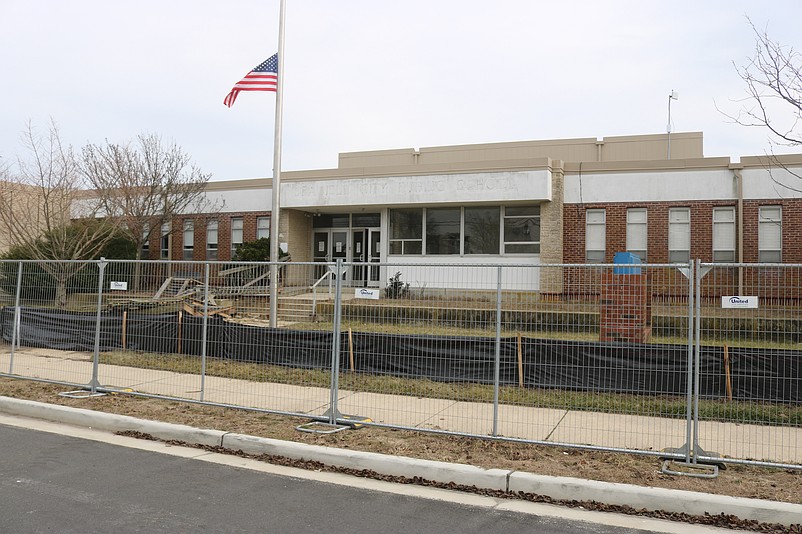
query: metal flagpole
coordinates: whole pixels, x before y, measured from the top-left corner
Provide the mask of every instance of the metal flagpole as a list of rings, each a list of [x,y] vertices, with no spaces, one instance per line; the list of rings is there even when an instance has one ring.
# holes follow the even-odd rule
[[[272,199],[270,235],[270,311],[269,318],[271,327],[275,328],[277,324],[278,298],[278,277],[279,241],[280,199],[281,141],[282,135],[282,111],[284,68],[284,32],[285,0],[280,0],[278,56],[278,65],[276,95],[275,130],[274,137],[274,153],[272,191]]]

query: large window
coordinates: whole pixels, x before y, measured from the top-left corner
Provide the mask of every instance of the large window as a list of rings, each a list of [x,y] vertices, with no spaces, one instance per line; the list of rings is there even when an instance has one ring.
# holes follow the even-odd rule
[[[218,220],[211,220],[207,222],[206,231],[206,260],[218,260]]]
[[[183,260],[194,260],[194,221],[189,219],[183,220]]]
[[[422,254],[423,248],[423,209],[395,209],[390,211],[390,233],[389,250],[390,254],[411,255]]]
[[[526,206],[524,207],[505,207],[504,212],[504,253],[540,253],[540,211],[539,206]]]
[[[647,210],[644,208],[632,208],[627,210],[626,243],[626,250],[631,253],[638,255],[641,261],[645,262],[647,258],[648,226],[647,221]]]
[[[586,230],[585,235],[586,263],[603,263],[605,259],[606,245],[606,213],[604,209],[588,209],[586,212]]]
[[[239,218],[231,218],[231,258],[235,258],[237,246],[241,245],[243,242],[243,224],[244,226],[243,218],[237,217]]]
[[[761,206],[759,209],[759,229],[758,227],[759,262],[778,263],[782,261],[782,210],[780,206]]]
[[[735,262],[736,242],[735,207],[718,207],[713,209],[712,249],[714,262]]]
[[[453,208],[433,209],[431,208],[426,210],[426,255],[448,254],[451,255],[460,254],[460,238],[461,212],[460,208]]]
[[[466,207],[464,210],[464,254],[468,255],[479,254],[499,254],[500,234],[500,211],[498,207],[486,208],[470,208]]]
[[[690,261],[690,233],[691,229],[690,212],[690,208],[673,208],[669,210],[669,232],[668,236],[669,262],[674,263],[686,263]]]
[[[268,238],[270,237],[270,217],[257,217],[257,230],[256,237],[257,239]]]
[[[487,207],[404,209],[390,209],[390,254],[408,255],[423,254],[429,255],[536,254],[540,252],[540,206],[523,206],[509,207],[493,206]]]

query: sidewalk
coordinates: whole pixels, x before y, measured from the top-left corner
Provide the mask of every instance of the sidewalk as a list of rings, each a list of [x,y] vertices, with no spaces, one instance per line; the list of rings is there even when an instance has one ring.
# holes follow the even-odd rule
[[[498,409],[497,435],[513,438],[557,443],[652,451],[685,444],[686,426],[685,420],[662,418],[656,414],[632,415],[522,406],[500,405]],[[234,405],[302,415],[323,416],[331,406],[329,388],[299,386],[208,376],[203,379],[198,375],[100,364],[98,370],[99,381],[102,386],[190,400]],[[449,400],[340,390],[337,402],[339,413],[367,417],[376,423],[413,428],[442,430],[480,435],[491,435],[493,431],[493,405],[468,400]],[[802,428],[699,421],[700,446],[707,452],[740,459],[750,459],[797,465],[802,464]],[[91,354],[24,347],[15,352],[12,373],[19,376],[88,385],[92,376]],[[9,373],[11,363],[9,349],[6,344],[0,353],[0,372]]]

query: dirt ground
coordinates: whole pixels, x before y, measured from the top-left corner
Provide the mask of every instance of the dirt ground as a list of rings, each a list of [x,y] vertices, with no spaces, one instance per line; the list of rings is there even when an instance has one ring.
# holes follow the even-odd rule
[[[610,453],[521,444],[371,427],[325,435],[300,432],[295,427],[309,420],[284,416],[189,404],[173,401],[118,395],[79,399],[69,398],[57,395],[66,389],[62,386],[19,380],[0,378],[0,395],[133,416],[148,419],[327,446],[474,465],[480,467],[510,469],[546,475],[576,477],[595,480],[789,502],[802,504],[802,471],[774,469],[730,465],[713,480],[682,476],[672,476],[661,473],[661,463],[658,458],[618,453]]]

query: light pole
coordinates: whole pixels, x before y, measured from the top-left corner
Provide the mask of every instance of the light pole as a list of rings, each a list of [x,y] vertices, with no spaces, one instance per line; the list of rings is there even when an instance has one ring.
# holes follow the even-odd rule
[[[668,112],[667,135],[667,159],[671,159],[671,147],[670,143],[671,123],[671,104],[672,100],[678,100],[679,96],[678,92],[677,92],[672,89],[668,96]]]

